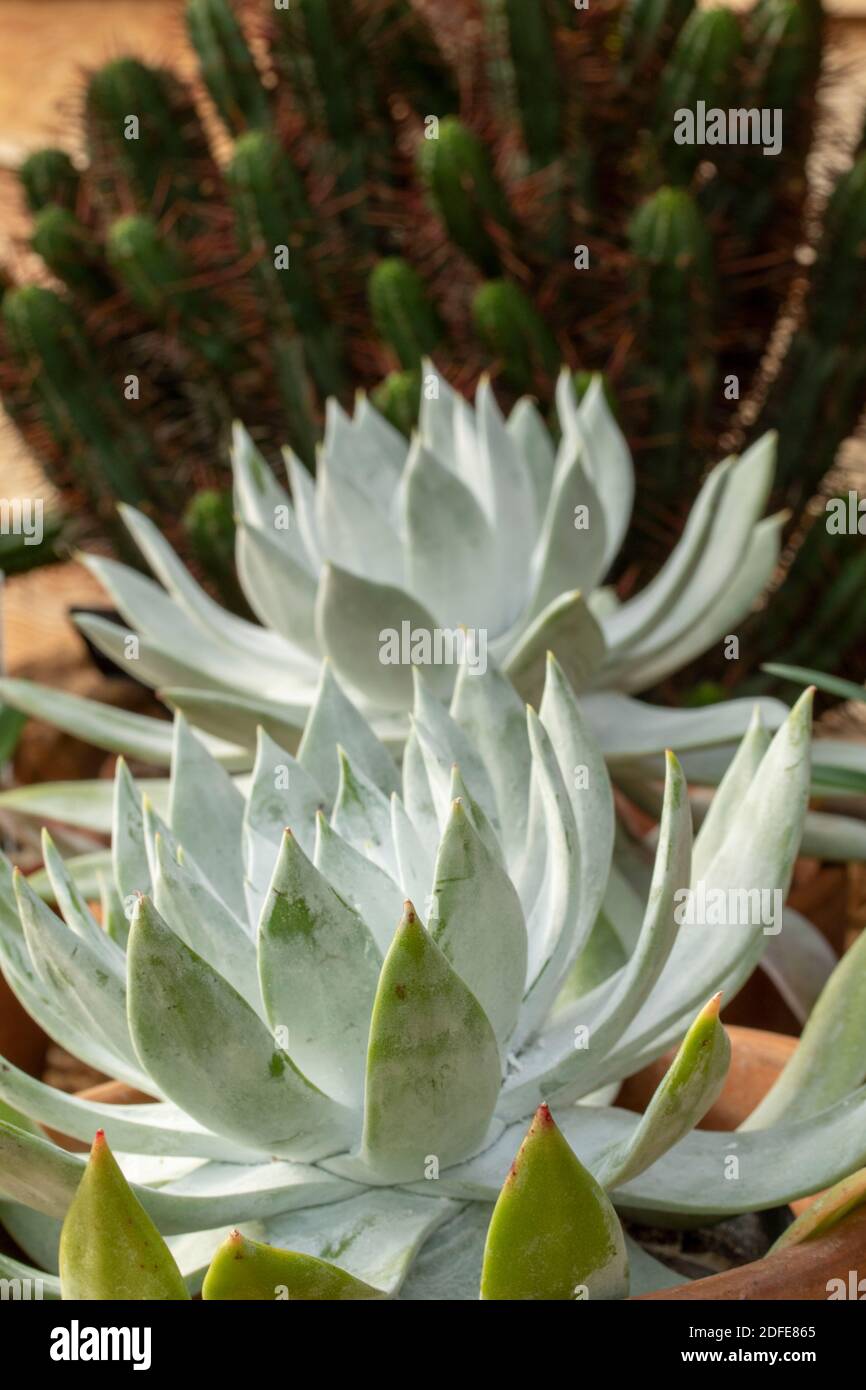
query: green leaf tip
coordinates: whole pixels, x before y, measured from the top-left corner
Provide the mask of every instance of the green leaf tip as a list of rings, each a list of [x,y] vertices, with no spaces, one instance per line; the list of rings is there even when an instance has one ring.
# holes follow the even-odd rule
[[[64,1220],[60,1238],[59,1265],[63,1300],[110,1301],[119,1300],[188,1301],[189,1293],[168,1247],[130,1188],[110,1150],[103,1130],[97,1130],[84,1174]]]
[[[614,1299],[627,1297],[629,1277],[625,1238],[615,1212],[605,1192],[572,1151],[557,1126],[546,1103],[540,1105],[500,1192],[488,1229],[481,1278],[482,1300],[559,1300]]]
[[[768,1253],[773,1254],[798,1244],[824,1236],[852,1211],[866,1203],[866,1168],[861,1168],[843,1179],[816,1198],[779,1237]]]
[[[245,1237],[241,1232],[234,1230],[226,1238],[214,1255],[202,1286],[202,1298],[206,1301],[364,1301],[385,1299],[385,1294],[332,1263],[305,1253],[280,1249]]]

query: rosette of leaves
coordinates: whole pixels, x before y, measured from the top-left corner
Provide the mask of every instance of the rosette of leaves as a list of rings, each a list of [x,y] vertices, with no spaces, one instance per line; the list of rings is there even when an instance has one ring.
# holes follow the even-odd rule
[[[298,745],[326,660],[382,737],[399,747],[409,734],[414,667],[424,671],[439,696],[449,698],[461,658],[500,669],[523,698],[538,702],[547,650],[553,651],[583,697],[586,716],[619,780],[636,801],[657,811],[665,748],[680,747],[695,781],[717,785],[753,715],[753,702],[739,699],[703,709],[663,710],[632,698],[704,651],[745,617],[776,565],[783,516],[762,516],[773,477],[773,437],[716,466],[701,490],[681,540],[654,581],[622,604],[603,582],[627,531],[635,487],[629,450],[596,379],[579,404],[568,372],[559,379],[560,442],[555,446],[532,402],[524,399],[504,418],[486,381],[478,389],[475,411],[429,366],[420,426],[410,445],[362,398],[352,419],[333,401],[315,482],[289,450],[286,457],[292,497],[279,485],[243,428],[237,428],[233,453],[237,567],[246,603],[260,624],[223,611],[197,584],[147,517],[125,508],[126,524],[159,583],[103,557],[86,556],[123,619],[80,614],[75,621],[99,651],[154,689],[206,736],[216,757],[234,771],[252,767],[259,724],[291,750]],[[119,710],[17,679],[0,682],[5,703],[105,749],[163,767],[171,758],[171,730],[165,720]],[[854,818],[813,813],[806,850],[839,859],[866,856],[864,829]],[[76,820],[76,803],[44,786],[0,793],[0,802],[10,813],[38,805],[44,815]],[[823,740],[815,774],[815,794],[824,795],[834,761],[853,766],[857,749],[847,741]],[[783,722],[786,706],[763,698],[760,711],[769,729]]]
[[[516,1],[304,0],[286,10],[250,6],[237,15],[227,0],[191,0],[187,20],[204,84],[233,147],[227,166],[217,166],[189,89],[171,75],[122,59],[93,76],[86,97],[87,166],[81,176],[59,151],[37,152],[21,172],[35,217],[34,244],[67,291],[38,310],[53,323],[71,315],[87,344],[88,385],[81,407],[57,408],[77,378],[73,362],[41,347],[16,289],[10,290],[3,388],[11,412],[60,481],[111,526],[106,496],[160,510],[159,479],[184,492],[224,482],[227,413],[243,413],[270,463],[286,438],[310,465],[326,396],[364,385],[404,431],[417,415],[421,356],[429,351],[463,388],[490,367],[512,393],[531,391],[548,406],[563,353],[573,368],[609,372],[648,501],[630,552],[648,570],[656,566],[718,438],[742,430],[737,406],[750,394],[773,327],[801,267],[807,158],[812,142],[824,23],[817,0],[762,0],[746,15],[637,1],[583,10],[549,0],[529,7]],[[799,511],[862,411],[866,374],[861,355],[828,331],[862,290],[862,183],[845,175],[830,206],[799,335],[753,436],[772,424],[780,429],[787,498]],[[750,142],[702,147],[672,141],[676,113],[702,99],[732,109],[781,111],[784,140],[776,157]],[[114,219],[133,210],[150,221],[149,261],[114,255]],[[133,436],[117,462],[108,444],[118,403]],[[124,402],[123,382],[140,377],[140,400]]]
[[[114,783],[112,870],[104,879],[100,925],[48,836],[44,844],[46,877],[62,918],[3,860],[0,941],[3,971],[22,1003],[65,1048],[154,1097],[143,1105],[112,1106],[59,1092],[2,1062],[0,1096],[13,1113],[0,1124],[0,1184],[4,1225],[33,1262],[54,1265],[62,1219],[61,1278],[102,1278],[110,1229],[99,1222],[97,1173],[35,1131],[41,1124],[82,1139],[101,1127],[144,1213],[129,1228],[148,1243],[159,1229],[189,1290],[196,1289],[227,1227],[290,1252],[280,1284],[302,1293],[312,1280],[359,1281],[382,1296],[476,1296],[480,1272],[488,1297],[563,1296],[562,1266],[508,1258],[540,1213],[554,1247],[559,1225],[571,1270],[609,1296],[626,1291],[624,1253],[607,1201],[654,1224],[768,1208],[836,1181],[863,1164],[862,1010],[845,1007],[846,1047],[825,1048],[822,1035],[861,981],[849,955],[831,979],[766,1121],[738,1136],[739,1181],[724,1178],[731,1136],[693,1130],[723,1084],[729,1058],[716,993],[736,994],[766,950],[765,920],[746,914],[722,929],[680,924],[679,895],[700,878],[711,892],[787,891],[805,819],[810,777],[809,695],[802,698],[755,766],[753,735],[694,846],[685,777],[671,754],[651,886],[623,918],[623,962],[587,980],[582,968],[608,894],[614,843],[614,798],[602,755],[562,669],[550,658],[540,712],[527,711],[501,674],[462,671],[450,710],[418,679],[414,725],[402,769],[327,673],[296,759],[262,731],[253,775],[237,786],[178,717],[170,784],[137,785],[121,762]],[[528,1122],[543,1101],[583,1167],[577,1170],[559,1140],[540,1143],[539,1169],[582,1188],[580,1224],[546,1205],[547,1181],[513,1176],[499,1195]],[[685,1041],[643,1117],[604,1104],[620,1080],[679,1040]],[[587,1228],[587,1245],[576,1249],[577,1224]],[[218,1257],[212,1288],[227,1274]]]

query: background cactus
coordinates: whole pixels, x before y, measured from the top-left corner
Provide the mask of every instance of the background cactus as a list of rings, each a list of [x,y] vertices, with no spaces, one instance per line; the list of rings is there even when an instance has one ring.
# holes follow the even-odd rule
[[[124,418],[125,456],[135,463],[137,502],[165,519],[158,483],[169,476],[185,502],[199,489],[226,485],[226,420],[240,412],[273,466],[285,441],[312,467],[325,397],[364,387],[403,432],[414,425],[424,352],[464,391],[487,369],[514,395],[530,390],[548,407],[562,357],[578,372],[603,370],[637,461],[645,503],[625,565],[648,573],[659,563],[718,440],[740,444],[772,425],[780,431],[780,500],[792,508],[791,535],[866,401],[866,353],[857,344],[853,310],[863,273],[866,173],[860,157],[831,198],[814,266],[805,270],[797,250],[813,233],[804,215],[824,22],[818,0],[760,0],[747,15],[638,0],[584,10],[552,0],[529,7],[515,0],[303,0],[282,11],[263,1],[191,0],[186,14],[202,81],[232,146],[216,160],[195,92],[170,73],[121,57],[90,77],[84,99],[85,154],[81,171],[58,149],[32,154],[21,169],[22,191],[35,217],[33,244],[58,282],[100,386],[91,409],[69,409],[63,430],[46,402],[46,364],[7,327],[1,385],[14,418],[63,487],[73,466],[91,494],[107,498],[97,515],[108,526],[110,495],[129,496],[103,467],[109,395]],[[697,102],[780,108],[784,135],[780,154],[766,157],[753,145],[698,147],[673,142],[674,111]],[[811,282],[791,348],[756,420],[747,407],[776,320],[803,275]],[[140,375],[140,400],[127,403],[119,389],[130,372]]]

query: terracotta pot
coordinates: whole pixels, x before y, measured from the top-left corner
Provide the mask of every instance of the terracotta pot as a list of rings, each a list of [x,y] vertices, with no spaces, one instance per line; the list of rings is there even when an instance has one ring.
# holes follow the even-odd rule
[[[738,1127],[768,1091],[797,1045],[797,1039],[788,1035],[725,1023],[732,1045],[732,1055],[730,1068],[722,1093],[699,1125],[701,1129],[730,1131]],[[624,1082],[617,1097],[616,1105],[642,1114],[675,1054],[675,1048]]]
[[[24,1010],[0,973],[0,1054],[23,1071],[37,1075],[41,1073],[48,1044],[48,1038]]]
[[[866,1206],[860,1206],[823,1236],[783,1250],[762,1260],[680,1286],[640,1296],[636,1301],[661,1300],[716,1301],[743,1300],[827,1300],[829,1280],[840,1278],[848,1285],[850,1270],[863,1271],[866,1264]]]
[[[767,1299],[778,1300],[826,1300],[828,1280],[840,1277],[847,1283],[851,1269],[866,1272],[866,1206],[854,1211],[824,1236],[783,1250],[764,1259],[668,1289],[638,1297],[642,1300],[714,1301]],[[796,1037],[728,1024],[732,1047],[731,1065],[723,1091],[698,1128],[731,1132],[743,1121],[765,1095],[796,1046]],[[616,1103],[624,1108],[642,1112],[675,1053],[675,1049],[623,1083]],[[819,1193],[791,1204],[796,1213],[806,1208]]]

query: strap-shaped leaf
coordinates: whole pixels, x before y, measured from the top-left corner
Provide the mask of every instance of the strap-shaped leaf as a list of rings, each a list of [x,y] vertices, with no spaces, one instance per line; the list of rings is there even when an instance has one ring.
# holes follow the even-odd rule
[[[806,1023],[797,1047],[768,1093],[744,1123],[743,1129],[761,1129],[783,1120],[787,1123],[814,1115],[853,1091],[866,1078],[866,932],[859,936],[837,964]]]
[[[481,1297],[485,1300],[559,1300],[614,1299],[627,1297],[629,1284],[628,1263],[624,1234],[612,1205],[600,1185],[578,1160],[553,1120],[546,1105],[540,1106],[509,1172],[495,1206],[488,1231],[481,1280]]]
[[[604,640],[601,629],[589,609],[580,590],[562,594],[551,601],[519,638],[504,660],[504,670],[525,700],[535,703],[539,700],[543,687],[547,654],[550,650],[557,655],[572,686],[578,691],[587,687],[600,667],[604,657]]]
[[[535,491],[529,466],[508,432],[486,373],[479,382],[476,395],[477,454],[484,481],[484,493],[489,500],[489,512],[494,544],[494,572],[497,582],[494,616],[488,617],[487,623],[495,634],[505,631],[519,618],[526,605],[529,566],[541,518],[536,514]],[[564,587],[574,587],[582,581],[573,577]]]
[[[135,1054],[130,1039],[126,1016],[126,992],[122,978],[107,967],[102,957],[64,924],[32,891],[19,871],[15,872],[15,889],[22,924],[33,964],[49,995],[79,1026],[96,1031],[100,1042],[129,1065],[136,1066]]]
[[[298,750],[298,761],[324,793],[330,806],[335,801],[339,782],[339,764],[336,750],[338,743],[344,748],[354,764],[387,795],[399,790],[400,780],[394,760],[375,735],[366,721],[342,690],[329,663],[324,662],[319,687]]]
[[[607,549],[607,538],[604,508],[584,465],[581,441],[576,437],[563,443],[536,553],[533,557],[533,593],[527,615],[532,620],[561,594],[577,589],[590,593],[603,576]]]
[[[141,1206],[119,1168],[100,1129],[94,1140],[85,1172],[65,1218],[60,1240],[59,1259],[62,1293],[64,1300],[189,1300],[189,1294],[176,1263],[153,1222]]]
[[[603,627],[609,653],[608,668],[612,671],[626,652],[655,627],[688,585],[706,545],[733,462],[729,458],[715,466],[707,477],[687,516],[683,530],[674,548],[660,570],[643,589],[604,618]]]
[[[435,632],[440,631],[439,622],[423,605],[396,586],[373,582],[331,563],[323,567],[317,600],[316,620],[319,642],[340,676],[350,685],[363,690],[369,698],[387,710],[408,709],[412,701],[411,661],[403,661],[417,643],[416,655],[436,652]],[[435,688],[445,699],[450,695],[456,672],[452,665],[430,664],[429,674]],[[408,634],[408,653],[404,649]]]
[[[6,679],[0,680],[0,698],[8,705],[103,750],[137,758],[156,766],[169,766],[172,742],[170,726],[163,720],[115,708],[102,703],[26,681]]]
[[[498,863],[504,864],[505,860],[499,836],[482,808],[472,796],[463,779],[460,767],[455,764],[451,770],[451,779],[449,795],[449,805],[458,799],[462,802],[464,810],[490,856]]]
[[[353,908],[369,928],[383,956],[390,947],[396,927],[401,918],[403,901],[396,883],[387,874],[349,845],[331,827],[321,812],[317,819],[317,834],[314,864],[343,900]]]
[[[687,583],[633,649],[635,656],[641,660],[668,649],[700,621],[731,585],[748,551],[753,531],[763,512],[771,486],[775,465],[775,436],[765,435],[731,465],[713,514],[712,526]]]
[[[276,540],[273,528],[268,532],[241,522],[237,527],[236,556],[238,575],[251,608],[265,627],[277,632],[302,651],[313,657],[318,656],[318,645],[315,634],[314,614],[316,583],[309,569],[294,559]]]
[[[33,1296],[46,1301],[58,1301],[61,1297],[60,1280],[37,1267],[20,1262],[0,1252],[0,1280],[16,1281],[12,1286],[19,1282],[26,1288],[33,1290]]]
[[[175,717],[175,740],[172,764],[169,821],[174,834],[212,884],[214,890],[238,917],[243,918],[245,911],[241,839],[244,813],[244,800],[229,776],[213,759],[181,715]]]
[[[433,891],[434,910],[430,918],[430,930],[434,940],[456,972],[481,1004],[501,1045],[507,1041],[515,1026],[526,982],[527,960],[527,936],[520,900],[506,872],[485,847],[459,799],[453,803],[436,860]]]
[[[262,992],[269,1022],[277,1037],[285,1030],[284,1045],[312,1082],[341,1103],[359,1107],[363,1094],[367,1038],[382,958],[370,931],[355,911],[348,907],[310,862],[289,830],[285,832],[259,927],[259,962]]]
[[[447,626],[486,627],[495,593],[496,578],[494,537],[486,517],[471,491],[416,438],[410,450],[403,488],[404,521],[406,538],[407,580],[412,592]],[[448,554],[448,564],[443,564],[442,555]]]
[[[245,927],[216,895],[193,873],[175,858],[161,836],[156,837],[157,868],[153,896],[157,910],[182,940],[234,986],[257,1012],[261,1011],[256,952],[253,942]]]
[[[400,798],[394,793],[391,798],[391,829],[395,850],[398,882],[405,898],[426,904],[433,880],[433,859],[421,842]]]
[[[357,1195],[323,1207],[288,1212],[268,1222],[266,1237],[272,1244],[325,1259],[337,1259],[344,1270],[380,1290],[393,1294],[400,1288],[417,1252],[440,1226],[459,1214],[459,1207],[428,1192],[423,1196],[407,1193],[403,1188],[377,1187],[363,1190]]]
[[[171,650],[166,644],[133,629],[102,617],[79,613],[75,618],[75,625],[97,649],[131,677],[155,688],[171,685],[220,689],[229,693],[236,683],[234,674],[238,667],[237,659],[225,654],[219,675],[201,670],[195,663],[195,658],[181,646],[178,651]]]
[[[319,453],[316,482],[316,514],[319,535],[323,538],[326,555],[340,557],[349,573],[369,576],[370,582],[386,586],[400,586],[404,583],[403,558],[399,545],[395,543],[392,523],[389,512],[394,493],[389,498],[389,506],[384,506],[359,485],[348,468],[338,466],[334,451],[326,448]]]
[[[544,692],[539,712],[541,722],[548,734],[571,802],[576,826],[580,869],[579,933],[585,935],[595,922],[603,900],[613,851],[615,821],[612,789],[601,749],[582,717],[577,700],[556,657],[551,652],[548,656]]]
[[[631,451],[607,401],[602,377],[597,373],[592,379],[577,412],[577,425],[583,448],[584,465],[602,503],[605,523],[606,543],[600,578],[606,573],[615,558],[626,535],[634,503],[635,477]]]
[[[475,800],[482,806],[486,815],[494,824],[498,824],[498,809],[489,771],[484,759],[444,704],[433,694],[425,678],[416,667],[414,671],[414,698],[413,715],[416,727],[422,728],[427,737],[427,752],[425,756],[430,776],[429,759],[430,747],[435,748],[436,757],[446,764],[449,779],[453,765],[458,764]],[[468,669],[466,679],[478,679]],[[450,811],[450,800],[446,805]]]
[[[86,901],[68,871],[64,862],[47,830],[43,830],[42,843],[44,863],[53,889],[56,903],[68,927],[85,941],[107,970],[111,971],[121,982],[125,981],[125,963],[124,954],[103,930],[92,915]]]
[[[768,1253],[776,1253],[783,1249],[823,1236],[847,1215],[866,1201],[866,1168],[861,1168],[818,1196],[778,1238]]]
[[[315,1166],[273,1160],[259,1164],[206,1163],[182,1178],[157,1189],[131,1183],[134,1194],[162,1232],[168,1235],[212,1230],[230,1223],[271,1219],[296,1210],[337,1203],[356,1194],[357,1188]],[[75,1194],[85,1167],[83,1159],[0,1119],[0,1192],[51,1218],[63,1218]],[[3,1218],[12,1225],[7,1208]],[[16,1231],[24,1224],[14,1220]],[[35,1225],[44,1232],[44,1222]]]
[[[655,755],[660,757],[668,747],[674,749],[685,764],[684,754],[692,750],[723,748],[742,739],[758,706],[768,729],[777,730],[790,712],[781,701],[764,698],[757,700],[730,700],[705,709],[673,710],[648,704],[613,691],[599,693],[591,692],[581,696],[581,711],[600,745],[609,764],[631,763]],[[726,751],[723,767],[727,766],[729,756]]]
[[[429,770],[430,758],[425,756],[419,732],[415,725],[414,720],[410,720],[410,731],[404,747],[402,768],[403,790],[402,798],[408,815],[419,838],[432,858],[435,854],[440,835],[437,799],[431,786]],[[437,792],[441,797],[441,788],[437,788]]]
[[[248,433],[238,421],[233,426],[232,449],[233,493],[235,505],[242,527],[256,530],[273,541],[294,566],[304,568],[311,576],[314,572],[314,568],[295,522],[295,512],[288,494],[276,479],[272,470],[253,443]]]
[[[287,667],[292,668],[293,650],[282,638],[224,609],[203,590],[178,558],[153,521],[126,504],[118,504],[121,517],[146,559],[151,570],[181,607],[217,646],[231,654],[236,662],[242,660],[247,674],[255,673],[264,684],[278,680]]]
[[[390,801],[371,781],[353,767],[344,749],[339,744],[337,750],[340,769],[340,781],[331,821],[332,827],[350,845],[396,880],[398,871],[391,827]]]
[[[727,1076],[731,1052],[729,1039],[719,1020],[720,999],[718,995],[709,1001],[696,1019],[656,1090],[637,1128],[628,1140],[610,1153],[598,1174],[600,1183],[608,1189],[620,1186],[646,1169],[697,1125],[717,1098]]]
[[[310,472],[289,447],[284,447],[282,453],[293,500],[298,532],[315,573],[320,569],[322,561],[321,548],[315,512],[315,485]]]
[[[431,1160],[443,1168],[481,1145],[492,1116],[500,1083],[500,1063],[495,1035],[482,1008],[417,919],[409,903],[382,968],[373,1013],[368,1051],[362,1158],[381,1178],[402,1181],[422,1178]]]
[[[174,1106],[162,1103],[118,1105],[95,1101],[62,1091],[20,1071],[9,1062],[0,1057],[0,1115],[4,1101],[39,1124],[80,1140],[87,1140],[97,1128],[104,1128],[114,1148],[119,1152],[170,1157],[199,1157],[230,1162],[256,1161],[259,1152],[251,1147],[243,1147],[210,1133]]]
[[[134,913],[129,943],[129,1020],[135,1046],[142,1063],[169,1097],[204,1125],[239,1142],[272,1150],[276,1146],[293,1158],[318,1157],[338,1149],[348,1135],[347,1113],[310,1084],[237,991],[192,950],[168,927],[147,898],[141,898]]]
[[[581,950],[591,923],[581,923],[577,911],[579,890],[576,828],[574,817],[556,757],[546,732],[532,708],[526,712],[541,818],[535,823],[542,827],[546,846],[544,879],[532,909],[527,917],[530,985],[525,997],[518,1028],[517,1041],[522,1045],[536,1032],[552,1008],[569,968]],[[539,843],[530,826],[529,844]]]
[[[246,1238],[238,1231],[233,1231],[215,1253],[202,1287],[202,1296],[206,1301],[277,1300],[310,1301],[352,1301],[382,1299],[387,1296],[335,1265],[311,1255],[280,1249]]]
[[[639,938],[625,966],[597,988],[561,1010],[540,1037],[536,1048],[506,1085],[497,1113],[515,1119],[527,1114],[535,1104],[546,1097],[564,1105],[593,1090],[610,1049],[651,993],[673,947],[677,932],[675,909],[678,893],[689,884],[691,827],[685,782],[676,759],[670,753],[662,818],[653,876]],[[578,1046],[585,1029],[589,1048]]]
[[[793,709],[770,745],[721,848],[706,871],[705,892],[747,893],[755,891],[787,893],[800,841],[809,792],[811,695],[808,691]],[[727,997],[740,988],[761,956],[767,938],[762,923],[730,921],[722,930],[697,924],[684,926],[656,986],[611,1054],[597,1084],[630,1074],[676,1040],[691,1014],[710,993],[722,989]]]
[[[194,689],[169,684],[160,689],[160,698],[172,709],[185,715],[204,739],[210,736],[230,740],[231,744],[243,750],[243,759],[237,758],[236,770],[247,771],[252,760],[249,751],[255,748],[257,733],[260,727],[276,740],[291,748],[296,747],[308,710],[308,702],[313,690],[312,678],[305,675],[292,682],[293,701],[208,689]]]
[[[459,672],[451,707],[451,714],[483,761],[492,784],[503,843],[509,852],[516,852],[524,846],[528,813],[531,761],[524,706],[511,683],[496,666],[489,662],[485,673],[470,672],[464,667]]]
[[[260,862],[260,855],[256,847],[262,840],[275,849],[279,846],[285,826],[291,825],[293,833],[305,852],[311,853],[315,842],[316,813],[325,806],[324,793],[303,766],[268,736],[264,730],[259,730],[256,757],[246,801],[243,832],[245,870],[247,877],[266,891],[273,868],[274,852]],[[267,873],[262,883],[262,871],[266,863]]]
[[[695,622],[687,626],[680,636],[655,650],[653,655],[641,655],[635,658],[632,669],[616,679],[615,683],[622,689],[631,691],[649,688],[702,654],[744,620],[772,578],[781,550],[783,530],[790,514],[783,510],[758,523],[751,533],[742,561],[729,580],[720,590],[715,600]]]
[[[122,898],[126,899],[139,892],[150,892],[151,878],[145,844],[142,801],[141,793],[130,773],[124,759],[120,757],[115,770],[112,833],[112,853],[115,882]]]
[[[515,442],[529,469],[535,500],[535,515],[540,518],[544,515],[553,479],[555,459],[550,433],[535,403],[529,397],[523,397],[517,402],[506,423],[506,429]]]
[[[144,654],[144,670],[151,661],[164,664],[167,671],[172,664],[193,669],[217,685],[237,684],[243,687],[250,682],[250,671],[245,665],[232,680],[228,649],[188,618],[183,608],[168,595],[162,587],[136,570],[107,558],[90,555],[81,558],[107,591],[122,618],[130,630],[138,634],[138,642]],[[135,647],[121,653],[134,672],[138,655]],[[108,635],[108,625],[98,620],[97,630]]]
[[[696,837],[693,852],[693,874],[696,881],[700,880],[724,841],[738,808],[754,778],[770,743],[770,737],[763,724],[760,707],[756,707],[750,724],[723,778],[713,796],[706,816]]]

